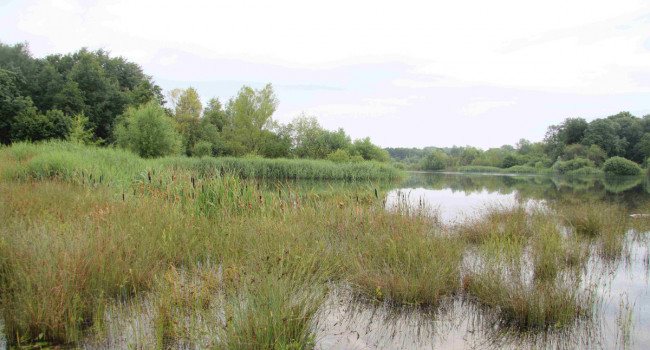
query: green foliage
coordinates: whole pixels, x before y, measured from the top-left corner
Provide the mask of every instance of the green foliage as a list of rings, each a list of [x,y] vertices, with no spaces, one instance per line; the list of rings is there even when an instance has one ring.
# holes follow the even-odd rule
[[[460,172],[481,173],[499,173],[503,172],[503,169],[497,167],[487,166],[463,166],[458,168],[459,173]]]
[[[142,157],[151,158],[177,154],[180,146],[180,138],[173,125],[171,119],[165,115],[165,111],[154,102],[151,102],[136,109],[132,107],[127,110],[122,121],[116,129],[115,136],[118,145],[131,150]]]
[[[23,115],[27,114],[34,116],[37,114],[31,98],[27,97],[21,95],[20,86],[21,85],[20,76],[14,72],[0,68],[0,143],[7,144],[11,141],[16,139],[13,128],[16,121],[17,115]]]
[[[73,115],[83,112],[89,119],[89,129],[93,130],[95,138],[110,139],[116,117],[122,114],[127,106],[140,104],[152,100],[163,102],[160,88],[152,82],[151,77],[146,76],[137,64],[129,62],[122,57],[112,58],[103,50],[91,52],[86,49],[82,49],[75,53],[64,55],[50,55],[43,59],[32,58],[27,46],[22,44],[11,46],[0,43],[0,80],[3,87],[0,91],[0,100],[6,101],[8,109],[1,108],[2,114],[9,113],[9,119],[1,118],[12,125],[12,120],[26,104],[25,99],[30,99],[38,112],[33,116],[46,115],[48,110],[60,110],[66,115]],[[0,142],[8,143],[8,130],[5,125],[0,125]],[[65,137],[63,133],[55,137]]]
[[[96,142],[92,142],[93,136],[93,131],[88,129],[88,118],[82,113],[75,115],[72,119],[71,127],[66,139],[74,143],[93,144],[100,144],[104,141],[100,139]]]
[[[335,180],[391,180],[400,177],[401,173],[390,165],[376,162],[356,162],[351,158],[351,162],[338,164],[324,160],[277,159],[223,157],[217,158],[207,157],[203,158],[169,157],[145,160],[130,152],[121,149],[103,148],[66,142],[53,141],[38,144],[16,143],[6,149],[9,154],[20,153],[13,157],[22,159],[26,158],[25,154],[36,154],[15,171],[14,177],[45,179],[54,177],[76,182],[93,181],[100,182],[100,177],[106,182],[110,182],[121,188],[127,188],[138,179],[147,178],[147,172],[160,172],[168,168],[191,170],[207,176],[229,172],[235,173],[247,178]],[[80,176],[84,168],[85,178]]]
[[[339,150],[351,152],[351,144],[350,137],[346,135],[343,129],[335,131],[330,131],[323,128],[315,117],[307,116],[303,114],[293,119],[291,123],[287,126],[287,133],[290,134],[294,144],[293,150],[293,154],[299,158],[324,159],[330,154]]]
[[[327,156],[327,160],[329,160],[337,163],[348,162],[350,161],[350,156],[346,151],[342,149],[338,149]]]
[[[226,125],[226,114],[220,101],[218,98],[211,98],[203,112],[203,119],[209,123],[217,127],[217,129],[220,133],[223,129],[224,125]]]
[[[260,154],[263,144],[263,131],[268,130],[272,123],[272,115],[275,111],[278,104],[278,100],[271,84],[267,84],[265,88],[260,90],[255,90],[247,86],[242,87],[235,98],[231,98],[228,103],[226,109],[226,114],[228,117],[228,122],[226,127],[224,127],[224,134],[234,155],[241,155],[251,153]]]
[[[596,168],[587,167],[583,167],[575,170],[571,170],[566,173],[567,175],[574,176],[599,176],[604,174],[605,173],[601,170]]]
[[[552,170],[560,174],[565,174],[571,171],[586,167],[593,168],[595,163],[587,159],[581,158],[577,158],[567,161],[563,161],[559,160],[552,166]]]
[[[41,114],[33,107],[23,110],[17,115],[11,128],[13,140],[27,140],[36,141],[54,138],[62,139],[67,136],[73,123],[72,119],[61,111],[57,110],[48,110],[45,114]]]
[[[635,163],[627,159],[620,157],[613,157],[604,162],[603,169],[606,174],[621,175],[637,175],[641,173],[642,169]]]
[[[371,143],[370,138],[366,137],[365,139],[359,139],[354,141],[353,146],[351,153],[360,155],[363,159],[368,160],[372,160],[382,162],[388,162],[389,156],[386,151]]]
[[[517,155],[511,154],[510,154],[504,157],[501,167],[504,168],[509,168],[514,166],[521,165],[525,164],[526,162],[525,158]]]
[[[199,141],[193,146],[192,151],[192,156],[199,157],[209,156],[213,155],[213,151],[211,142],[205,141]]]
[[[443,170],[446,166],[449,157],[441,151],[435,151],[426,156],[423,160],[421,167],[422,170],[431,170],[429,171]]]

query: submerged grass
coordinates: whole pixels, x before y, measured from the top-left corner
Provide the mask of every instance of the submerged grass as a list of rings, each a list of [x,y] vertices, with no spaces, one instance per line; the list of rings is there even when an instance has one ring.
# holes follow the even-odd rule
[[[547,281],[524,281],[522,277],[509,280],[503,277],[507,273],[499,269],[495,269],[481,274],[471,274],[465,280],[465,290],[482,304],[495,309],[501,316],[501,321],[505,324],[525,329],[544,329],[550,327],[565,327],[574,323],[577,318],[587,316],[591,311],[594,301],[593,296],[588,292],[582,291],[576,281],[560,279]]]
[[[599,245],[599,251],[603,257],[612,259],[620,257],[624,252],[625,236],[629,226],[629,215],[625,209],[616,204],[611,204],[603,202],[591,201],[586,202],[581,200],[570,199],[555,204],[554,208],[562,218],[565,224],[572,229],[575,234],[581,236],[592,239],[596,239]]]

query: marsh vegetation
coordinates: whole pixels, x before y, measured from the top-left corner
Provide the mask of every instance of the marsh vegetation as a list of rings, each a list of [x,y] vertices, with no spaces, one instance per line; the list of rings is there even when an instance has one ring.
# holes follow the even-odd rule
[[[565,347],[600,344],[649,345],[635,340],[637,308],[647,306],[634,295],[611,302],[611,279],[639,261],[648,269],[647,218],[630,219],[630,214],[650,212],[644,185],[612,193],[601,186],[601,193],[580,182],[570,188],[571,181],[531,177],[463,177],[438,174],[433,177],[416,174],[395,185],[379,181],[397,176],[378,165],[363,163],[367,168],[331,168],[332,178],[359,180],[352,182],[298,183],[282,173],[260,173],[258,160],[231,166],[227,160],[172,158],[145,160],[123,151],[59,143],[17,144],[0,150],[1,191],[0,266],[0,307],[6,340],[14,346],[42,342],[101,348],[155,346],[161,348],[325,348],[333,346],[426,347],[442,343],[451,333],[452,343],[467,336],[500,346]],[[452,189],[459,193],[517,193],[508,203],[491,202],[463,219],[446,220],[443,201],[409,195],[409,190],[391,191],[395,186]],[[614,336],[598,331],[606,322],[613,322]],[[643,193],[624,201],[622,196],[640,187]],[[613,305],[617,308],[612,319],[605,318]]]

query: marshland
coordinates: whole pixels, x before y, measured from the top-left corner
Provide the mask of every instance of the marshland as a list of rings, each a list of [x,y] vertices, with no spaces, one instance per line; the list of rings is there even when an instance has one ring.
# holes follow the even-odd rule
[[[548,128],[541,142],[521,138],[516,144],[484,149],[471,146],[408,148],[382,148],[366,137],[354,139],[342,128],[327,130],[317,117],[303,112],[286,124],[275,118],[280,96],[272,84],[245,86],[223,103],[217,96],[204,103],[194,87],[164,91],[139,65],[100,49],[34,58],[26,44],[0,45],[0,342],[3,348],[317,349],[526,348],[650,348],[650,300],[647,295],[650,272],[650,213],[648,163],[650,155],[650,114],[639,118],[627,111],[601,118],[569,118]],[[462,140],[473,137],[476,128],[465,125],[462,132],[447,125],[456,119],[448,118],[429,132],[453,133]],[[423,99],[371,101],[373,113],[389,104],[399,106]],[[471,115],[495,104],[477,105],[463,110]],[[483,133],[492,140],[501,140],[502,130]],[[507,134],[527,132],[528,124],[509,130]],[[445,144],[427,133],[425,142]],[[287,84],[279,84],[278,92],[287,95]],[[402,135],[391,130],[390,141]]]
[[[527,348],[644,348],[650,345],[648,288],[650,219],[640,214],[650,214],[648,177],[616,178],[393,172],[378,165],[340,171],[375,175],[318,181],[243,175],[240,168],[210,159],[166,158],[147,160],[125,151],[55,141],[40,144],[18,143],[0,150],[2,228],[0,232],[0,302],[5,343],[16,347],[57,345],[88,348],[432,348],[436,347]],[[274,166],[253,158],[249,167]],[[304,169],[322,164],[304,160]]]

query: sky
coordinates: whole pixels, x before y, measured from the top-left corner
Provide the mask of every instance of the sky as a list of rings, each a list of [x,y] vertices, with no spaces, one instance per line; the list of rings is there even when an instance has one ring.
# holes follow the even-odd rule
[[[547,127],[570,117],[591,120],[626,111],[640,117],[650,113],[650,0],[545,0],[373,1],[335,0],[317,2],[298,0],[164,1],[78,0],[30,1],[0,0],[0,42],[7,44],[27,42],[34,57],[78,51],[81,47],[104,50],[138,64],[165,90],[195,87],[204,103],[215,96],[226,102],[245,84],[257,89],[272,83],[280,104],[273,118],[283,124],[302,114],[317,117],[322,126],[333,131],[341,126],[354,139],[368,136],[381,147],[443,147],[471,145],[485,149],[516,143],[520,138],[542,142]]]

